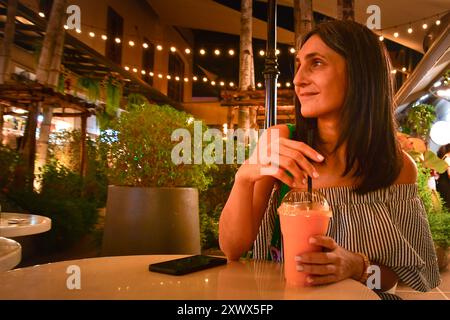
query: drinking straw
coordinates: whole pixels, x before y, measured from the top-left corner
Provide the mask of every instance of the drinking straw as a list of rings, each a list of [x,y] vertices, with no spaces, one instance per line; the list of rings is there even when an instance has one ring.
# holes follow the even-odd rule
[[[314,131],[312,127],[310,126],[308,127],[307,138],[307,144],[312,147],[313,147],[313,135]],[[311,197],[312,193],[312,180],[311,176],[308,175],[307,180],[307,186],[309,197]],[[312,199],[308,199],[309,202],[312,202]]]

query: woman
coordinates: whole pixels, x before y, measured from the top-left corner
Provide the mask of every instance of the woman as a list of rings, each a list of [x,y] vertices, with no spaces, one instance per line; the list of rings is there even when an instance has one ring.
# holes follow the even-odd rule
[[[440,158],[447,162],[448,166],[447,170],[443,173],[439,175],[439,179],[437,181],[437,191],[439,192],[445,203],[445,205],[450,211],[450,144],[448,144],[440,147],[437,154],[439,158]]]
[[[279,163],[259,164],[244,163],[237,172],[234,185],[221,216],[219,226],[219,239],[221,248],[229,260],[236,260],[254,244],[255,258],[271,258],[270,251],[280,250],[280,235],[278,217],[274,215],[275,225],[261,227],[272,191],[279,181],[282,185],[280,192],[281,198],[291,187],[305,187],[307,175],[313,178],[313,187],[323,193],[331,205],[333,216],[326,236],[316,236],[309,240],[324,248],[323,252],[298,256],[298,272],[308,272],[310,285],[328,284],[348,278],[364,281],[368,264],[377,264],[381,271],[381,292],[395,288],[399,279],[416,290],[427,291],[437,286],[440,282],[434,249],[423,205],[418,195],[416,183],[417,171],[413,160],[400,150],[396,139],[393,111],[393,90],[389,59],[378,37],[367,28],[355,22],[334,21],[321,24],[306,36],[297,55],[298,69],[294,79],[295,91],[300,103],[296,107],[297,126],[277,125],[266,131],[263,138],[275,139],[278,132]],[[308,122],[314,131],[312,148],[305,144]],[[279,168],[272,174],[262,174],[261,168],[268,167]]]

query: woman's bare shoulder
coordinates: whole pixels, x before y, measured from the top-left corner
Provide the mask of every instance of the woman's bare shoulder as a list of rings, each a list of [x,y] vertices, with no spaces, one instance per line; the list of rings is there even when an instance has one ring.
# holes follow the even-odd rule
[[[412,184],[417,182],[417,173],[418,175],[417,167],[413,159],[407,153],[403,151],[402,153],[403,157],[403,162],[401,171],[395,182],[395,184]]]

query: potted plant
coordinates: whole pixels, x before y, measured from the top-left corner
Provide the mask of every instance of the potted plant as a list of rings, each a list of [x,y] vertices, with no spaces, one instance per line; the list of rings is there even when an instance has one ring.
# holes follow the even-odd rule
[[[194,127],[193,119],[189,114],[178,111],[169,106],[159,106],[146,103],[132,106],[128,112],[124,112],[117,121],[113,122],[110,130],[103,132],[101,136],[103,153],[108,164],[109,185],[103,242],[103,255],[155,254],[159,253],[186,254],[200,253],[200,243],[198,191],[205,190],[212,179],[209,172],[212,166],[204,164],[174,164],[171,157],[173,147],[179,143],[171,139],[173,131],[177,129],[187,129],[193,138]],[[202,131],[207,128],[203,126]]]

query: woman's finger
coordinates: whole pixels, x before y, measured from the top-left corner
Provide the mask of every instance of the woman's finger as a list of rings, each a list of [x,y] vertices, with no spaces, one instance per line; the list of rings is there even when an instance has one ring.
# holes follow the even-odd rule
[[[332,264],[320,265],[302,264],[298,264],[297,267],[297,271],[302,272],[306,272],[312,275],[328,275],[336,273],[337,268],[336,266]]]
[[[280,138],[279,141],[280,144],[299,151],[306,156],[312,160],[316,162],[321,162],[325,159],[322,155],[306,144],[302,142],[289,139],[285,138]]]
[[[330,237],[319,235],[318,235],[311,237],[309,240],[310,244],[311,244],[324,247],[330,250],[335,250],[338,246],[336,242]]]
[[[279,151],[279,154],[287,157],[290,158],[294,159],[299,167],[308,173],[309,176],[316,178],[318,177],[318,174],[316,169],[305,157],[301,152],[285,146],[282,146]]]
[[[336,254],[331,252],[313,252],[309,253],[305,253],[301,255],[295,257],[295,261],[302,264],[332,264],[336,262]]]
[[[321,285],[333,283],[338,281],[339,280],[337,276],[338,275],[330,274],[332,275],[315,276],[311,275],[307,277],[306,281],[308,285],[312,285],[313,286],[317,285]]]

